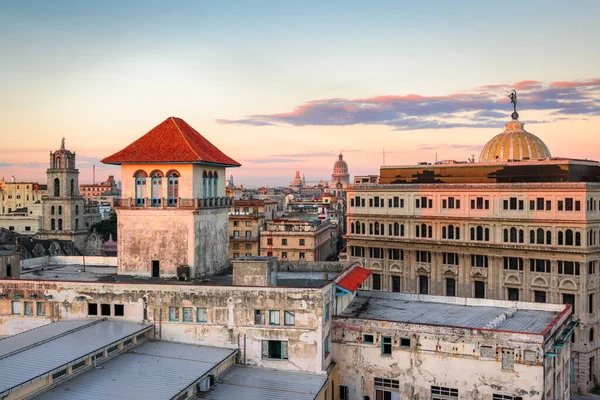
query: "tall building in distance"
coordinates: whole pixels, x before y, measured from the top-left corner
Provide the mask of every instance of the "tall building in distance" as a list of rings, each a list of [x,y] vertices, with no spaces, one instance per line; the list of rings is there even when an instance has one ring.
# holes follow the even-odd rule
[[[346,186],[350,183],[350,176],[348,173],[348,167],[347,163],[343,159],[343,155],[340,153],[337,160],[334,164],[330,187],[330,192],[337,196],[342,196]]]
[[[483,148],[479,162],[442,161],[434,164],[380,167],[381,184],[356,184],[348,187],[347,238],[349,259],[373,271],[368,287],[374,290],[519,301],[571,304],[581,323],[574,333],[573,355],[576,385],[581,390],[589,389],[600,376],[598,367],[599,333],[600,189],[600,162],[552,157],[548,148],[538,137],[526,131],[515,113],[503,132],[490,140]]]
[[[100,220],[97,203],[86,201],[79,191],[79,171],[76,167],[76,154],[65,148],[65,141],[63,137],[60,149],[50,153],[49,164],[47,171],[47,195],[42,197],[43,227],[35,237],[39,239],[55,239],[72,241],[74,245],[81,253],[85,254],[85,243],[91,226]]]
[[[156,277],[194,277],[219,271],[228,265],[228,213],[234,199],[225,196],[226,167],[239,167],[240,164],[222,152],[182,119],[170,117],[122,150],[102,160],[103,163],[121,165],[122,197],[114,202],[118,220],[118,266],[120,274],[139,275]]]

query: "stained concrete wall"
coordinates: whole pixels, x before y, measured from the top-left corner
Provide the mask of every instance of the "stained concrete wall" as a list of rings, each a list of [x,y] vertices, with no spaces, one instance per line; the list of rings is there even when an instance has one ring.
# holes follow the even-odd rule
[[[117,257],[91,256],[43,256],[45,257],[40,257],[21,260],[21,265],[23,268],[27,268],[50,265],[82,265],[84,264],[94,266],[106,266],[117,267]]]

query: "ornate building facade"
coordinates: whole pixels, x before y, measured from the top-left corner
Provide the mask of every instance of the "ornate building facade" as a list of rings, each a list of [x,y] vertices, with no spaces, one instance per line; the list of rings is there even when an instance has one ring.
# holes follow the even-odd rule
[[[60,149],[50,153],[49,167],[47,171],[47,181],[48,187],[47,194],[42,197],[43,227],[36,235],[35,239],[55,239],[72,241],[75,246],[81,253],[85,255],[86,240],[92,225],[100,220],[97,202],[88,201],[79,193],[79,171],[76,167],[76,154],[65,148],[65,141],[63,137]]]
[[[493,138],[483,149],[479,163],[446,162],[424,165],[381,167],[381,184],[355,184],[347,188],[347,239],[349,259],[374,271],[367,286],[373,290],[518,301],[571,304],[580,323],[573,335],[573,351],[574,389],[584,390],[596,385],[600,376],[598,365],[600,342],[600,302],[600,182],[600,162],[551,157],[548,147],[538,138],[525,130],[515,112],[505,131]]]
[[[344,189],[350,182],[350,176],[348,173],[348,167],[347,163],[343,159],[343,155],[340,153],[337,160],[334,164],[333,172],[331,182],[330,188],[330,192],[339,197],[343,196]]]

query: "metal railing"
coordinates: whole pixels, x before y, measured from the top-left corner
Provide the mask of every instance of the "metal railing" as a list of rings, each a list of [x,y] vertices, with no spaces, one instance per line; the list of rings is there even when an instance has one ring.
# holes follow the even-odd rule
[[[114,201],[114,206],[122,208],[210,208],[231,207],[233,204],[233,198],[227,197],[216,197],[214,198],[171,198],[167,199],[161,198],[116,198]]]

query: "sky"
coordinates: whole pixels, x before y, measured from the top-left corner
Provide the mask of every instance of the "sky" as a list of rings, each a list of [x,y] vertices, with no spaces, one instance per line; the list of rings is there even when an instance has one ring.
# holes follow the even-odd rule
[[[96,181],[104,180],[111,173],[119,177],[119,167],[100,164],[99,160],[121,149],[170,116],[181,117],[224,152],[242,164],[241,168],[227,170],[237,183],[248,187],[287,185],[298,169],[308,181],[329,180],[338,152],[342,152],[352,175],[378,174],[381,164],[396,165],[448,159],[463,160],[478,155],[487,141],[503,130],[512,110],[508,94],[517,89],[519,119],[548,145],[553,156],[600,159],[600,52],[598,48],[600,4],[597,0],[563,1],[347,1],[149,1],[21,0],[0,2],[0,178],[44,182],[49,151],[58,149],[63,136],[69,149],[76,152],[81,184],[92,182],[92,166],[96,164]]]

